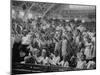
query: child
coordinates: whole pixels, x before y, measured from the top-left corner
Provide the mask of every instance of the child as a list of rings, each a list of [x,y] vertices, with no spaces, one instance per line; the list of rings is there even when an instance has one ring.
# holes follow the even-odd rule
[[[86,65],[85,56],[83,53],[80,53],[80,56],[76,56],[78,57],[77,65],[76,68],[79,69],[86,69]]]
[[[69,67],[69,64],[67,60],[67,56],[63,56],[63,60],[58,64],[61,65],[63,67]]]
[[[60,60],[60,57],[58,51],[55,51],[54,54],[56,55],[52,55],[52,61],[51,59],[50,64],[54,65],[58,65]]]
[[[46,54],[47,53],[45,49],[43,49],[41,55],[37,61],[39,63],[45,65],[49,65],[49,59]]]
[[[89,61],[87,64],[87,69],[95,69],[96,65],[97,64],[93,61]]]

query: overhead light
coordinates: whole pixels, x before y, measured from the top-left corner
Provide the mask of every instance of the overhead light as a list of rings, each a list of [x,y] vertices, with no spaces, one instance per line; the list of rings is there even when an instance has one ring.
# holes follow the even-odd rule
[[[77,21],[78,19],[79,18],[74,18],[74,21]]]
[[[81,20],[82,23],[85,23],[85,20]]]

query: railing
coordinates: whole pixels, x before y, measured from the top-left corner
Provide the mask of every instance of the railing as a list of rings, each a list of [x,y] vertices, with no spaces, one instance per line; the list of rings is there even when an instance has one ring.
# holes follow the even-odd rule
[[[49,72],[56,72],[67,71],[74,70],[74,69],[66,67],[59,66],[53,65],[46,65],[34,64],[30,64],[28,63],[24,64],[18,63],[14,63],[16,64],[12,64],[12,73],[15,73],[13,74],[18,73],[16,74],[23,73],[36,73]]]
[[[37,73],[50,72],[57,72],[70,71],[83,70],[94,70],[92,69],[78,69],[69,67],[65,67],[53,65],[47,65],[33,64],[26,63],[24,64],[19,63],[15,63],[13,64],[12,65],[12,74],[22,74],[33,73]]]

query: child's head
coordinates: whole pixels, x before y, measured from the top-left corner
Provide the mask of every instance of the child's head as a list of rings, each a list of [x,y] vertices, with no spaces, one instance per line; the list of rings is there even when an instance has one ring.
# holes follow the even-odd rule
[[[34,56],[38,56],[39,54],[39,50],[36,48],[35,47],[33,51],[30,51],[31,55]]]
[[[43,49],[42,50],[41,56],[45,57],[47,52],[45,51],[47,50]]]
[[[57,51],[54,51],[55,56],[58,56],[59,54],[60,53],[56,50]]]
[[[83,53],[80,58],[83,62],[84,61],[86,57]]]
[[[21,50],[19,54],[20,54],[20,57],[23,57],[27,54],[25,52]]]

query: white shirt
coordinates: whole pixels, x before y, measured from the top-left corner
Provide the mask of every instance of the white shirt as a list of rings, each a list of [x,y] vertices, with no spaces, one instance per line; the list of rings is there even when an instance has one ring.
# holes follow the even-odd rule
[[[92,54],[91,56],[92,52],[91,54],[92,50],[91,46],[92,44],[91,43],[87,43],[86,46],[84,53],[86,55],[86,59],[91,59],[92,58]]]
[[[67,40],[63,40],[62,43],[62,55],[66,55],[67,51],[66,52],[67,46]]]
[[[87,69],[93,69],[96,65],[94,61],[89,61],[87,65]]]
[[[86,65],[86,61],[78,61],[77,66],[76,68],[80,69],[84,69]]]
[[[31,35],[26,35],[26,36],[22,38],[22,44],[28,45],[29,43],[30,45],[31,40],[30,39]]]
[[[38,60],[38,62],[42,62],[43,65],[45,65],[49,63],[49,58],[48,57],[44,58],[45,57],[40,56]]]
[[[65,61],[61,61],[60,64],[61,66],[65,67],[69,67],[69,65],[68,61],[64,62]]]
[[[55,57],[55,55],[51,61],[52,62],[50,63],[55,65],[59,63],[60,59],[60,57],[59,56]]]

